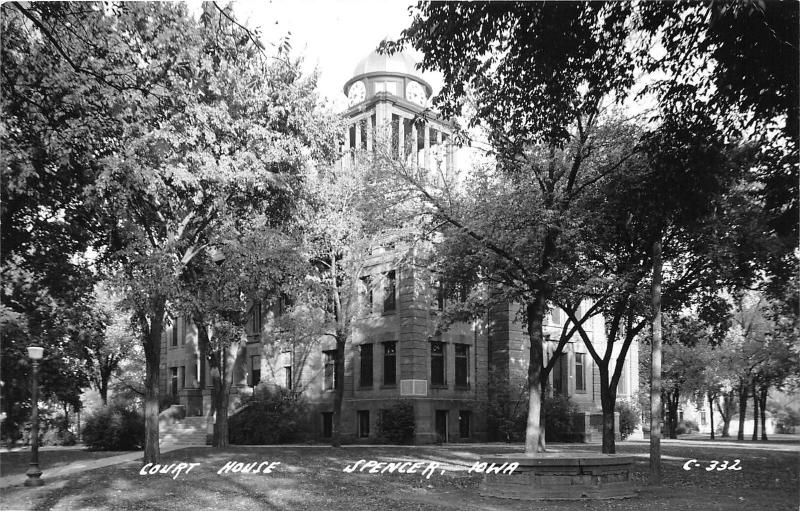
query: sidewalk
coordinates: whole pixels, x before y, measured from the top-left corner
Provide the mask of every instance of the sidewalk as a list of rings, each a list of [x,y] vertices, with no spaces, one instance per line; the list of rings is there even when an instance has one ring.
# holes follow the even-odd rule
[[[143,456],[143,451],[136,451],[120,455],[90,460],[79,461],[55,468],[42,470],[42,479],[46,481],[48,480],[105,467],[131,461],[141,460]],[[27,474],[17,474],[9,476],[0,477],[0,489],[22,485],[27,478]],[[180,449],[186,448],[186,446],[173,446],[171,447],[163,447],[160,452],[164,453]]]
[[[677,439],[661,438],[661,446],[678,445],[683,445],[703,447],[730,448],[748,450],[763,450],[789,452],[800,451],[800,435],[794,435],[776,434],[770,436],[770,440],[766,442],[746,440],[740,441],[733,438],[724,438],[718,437],[713,441],[706,435],[682,435]],[[617,445],[634,444],[649,444],[649,437],[642,440],[637,439],[635,440],[630,439],[623,442],[617,442]]]

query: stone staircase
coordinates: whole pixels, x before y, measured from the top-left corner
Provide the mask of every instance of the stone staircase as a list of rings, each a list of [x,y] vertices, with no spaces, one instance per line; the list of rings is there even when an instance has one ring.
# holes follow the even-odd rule
[[[163,422],[159,425],[160,447],[189,446],[205,446],[207,434],[205,417],[186,417],[181,419],[169,422]]]

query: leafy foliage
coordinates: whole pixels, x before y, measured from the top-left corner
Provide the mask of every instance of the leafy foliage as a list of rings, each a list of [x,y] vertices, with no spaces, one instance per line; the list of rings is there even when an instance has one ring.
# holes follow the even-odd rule
[[[503,392],[489,402],[487,412],[490,431],[490,438],[499,438],[509,442],[515,442],[524,440],[526,433],[528,410],[528,392],[521,387],[513,393]],[[583,417],[576,405],[572,402],[568,395],[556,394],[546,397],[543,401],[545,420],[545,433],[547,442],[582,442],[584,438],[584,432],[578,428],[576,420],[579,416],[581,421]]]
[[[413,442],[415,431],[414,406],[413,402],[408,400],[400,400],[392,403],[386,408],[381,409],[378,418],[377,426],[379,438],[393,444],[408,444]]]
[[[42,223],[42,239],[50,242],[63,235],[68,243],[51,243],[46,247],[63,247],[58,260],[79,260],[89,243],[96,249],[98,266],[115,277],[143,345],[146,364],[145,406],[148,419],[148,461],[157,461],[157,398],[160,343],[164,318],[176,302],[174,293],[190,262],[210,244],[231,218],[263,215],[271,226],[281,224],[291,215],[299,187],[299,174],[313,159],[324,160],[335,151],[335,141],[323,127],[330,119],[314,92],[316,78],[302,76],[299,62],[286,58],[283,44],[276,59],[266,55],[252,32],[237,22],[229,10],[207,2],[198,20],[188,14],[184,4],[13,4],[3,5],[4,51],[3,108],[12,114],[2,133],[11,141],[8,162],[4,161],[3,232],[6,246],[6,225],[14,228],[9,242],[23,254],[34,223]]]
[[[260,384],[255,390],[243,409],[229,418],[229,440],[231,444],[248,445],[291,443],[302,440],[307,432],[308,420],[308,409],[301,395],[281,387],[275,388]]]
[[[140,450],[144,445],[145,436],[144,419],[140,412],[116,405],[103,407],[87,418],[82,434],[84,443],[92,450]]]
[[[624,24],[630,8],[626,3],[615,6],[601,2],[533,3],[524,2],[474,3],[421,2],[410,25],[397,43],[384,43],[385,50],[394,51],[409,43],[423,53],[422,69],[441,71],[444,76],[443,88],[434,102],[447,118],[456,118],[469,92],[476,102],[472,123],[482,122],[489,126],[490,139],[502,154],[511,155],[529,143],[564,144],[572,137],[568,128],[578,116],[594,113],[600,100],[606,95],[624,91],[631,85],[633,78],[630,52],[625,44],[626,28]]]
[[[696,421],[690,420],[682,420],[677,423],[677,427],[675,429],[676,434],[690,434],[699,431]]]
[[[547,440],[554,442],[579,442],[583,441],[583,433],[576,431],[576,427],[575,420],[579,413],[577,406],[570,400],[569,396],[561,394],[556,394],[545,399],[544,403],[546,427]]]
[[[619,427],[621,440],[624,440],[632,434],[641,421],[641,415],[638,404],[633,401],[621,401],[616,404],[616,409],[619,413]]]

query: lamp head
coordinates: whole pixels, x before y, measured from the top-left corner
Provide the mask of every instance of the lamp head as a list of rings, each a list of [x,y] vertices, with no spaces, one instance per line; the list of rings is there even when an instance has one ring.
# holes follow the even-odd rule
[[[27,348],[28,354],[29,357],[33,360],[38,360],[42,359],[44,349],[41,347],[39,347],[32,346]]]

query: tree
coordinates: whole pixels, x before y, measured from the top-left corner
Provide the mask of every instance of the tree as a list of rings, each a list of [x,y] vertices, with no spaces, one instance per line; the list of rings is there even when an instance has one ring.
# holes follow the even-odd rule
[[[648,36],[650,46],[656,41],[665,51],[649,55],[645,65],[647,71],[665,71],[664,78],[650,85],[664,107],[676,111],[699,95],[708,95],[707,104],[714,116],[723,120],[730,131],[745,130],[763,150],[760,155],[759,177],[764,184],[761,194],[772,229],[789,244],[797,238],[798,127],[800,90],[798,76],[800,49],[798,45],[798,6],[796,2],[764,2],[753,0],[744,0],[739,2],[647,2],[639,5],[642,32]]]
[[[301,258],[292,247],[291,239],[269,226],[271,218],[262,216],[250,219],[232,218],[217,234],[217,240],[214,245],[217,254],[222,254],[225,259],[215,262],[209,253],[194,259],[183,283],[184,316],[191,317],[197,327],[200,349],[209,362],[212,393],[212,411],[215,415],[213,442],[214,447],[226,447],[228,443],[228,413],[230,392],[237,364],[241,365],[246,341],[246,323],[253,304],[276,302],[283,295],[283,290],[305,274]]]
[[[766,439],[765,427],[767,398],[770,387],[780,387],[790,374],[797,373],[798,361],[798,353],[793,349],[794,329],[795,320],[775,316],[775,311],[781,309],[771,306],[761,293],[750,293],[739,298],[733,318],[734,324],[731,330],[729,341],[733,350],[732,356],[735,369],[736,386],[739,405],[739,430],[736,438],[743,441],[748,397],[752,396],[754,405],[754,425],[753,440],[758,440],[758,422],[760,417],[762,428],[761,439]]]
[[[101,11],[100,6],[12,4],[38,34],[27,50],[53,56],[46,65],[63,72],[64,83],[80,92],[68,99],[91,106],[81,125],[85,130],[84,145],[69,144],[81,161],[88,161],[89,184],[82,187],[85,202],[99,218],[99,232],[93,241],[107,272],[120,276],[116,283],[123,290],[144,348],[146,363],[145,407],[147,434],[145,462],[158,462],[158,379],[160,342],[166,313],[178,281],[190,261],[207,246],[210,234],[226,212],[253,210],[281,218],[292,200],[295,171],[334,143],[316,128],[317,100],[313,93],[314,80],[302,78],[297,65],[281,57],[270,62],[247,29],[235,21],[229,12],[207,3],[198,22],[188,16],[184,6],[177,4],[124,4]],[[54,102],[54,111],[61,113],[66,103]]]
[[[35,34],[36,29],[21,12],[29,12],[19,4],[2,5],[2,53],[3,71],[0,79],[2,108],[1,197],[0,278],[3,282],[0,309],[0,335],[2,346],[2,402],[7,418],[3,422],[4,435],[13,436],[29,410],[29,363],[24,346],[36,344],[45,348],[45,358],[41,365],[40,387],[45,398],[49,396],[72,406],[80,406],[79,396],[87,376],[82,364],[82,343],[97,326],[92,317],[92,289],[97,277],[90,269],[84,254],[97,230],[96,218],[81,199],[97,167],[96,157],[104,153],[84,119],[92,117],[97,105],[84,100],[85,84],[80,84]],[[36,7],[58,14],[64,11],[62,3]]]
[[[356,321],[373,305],[365,297],[379,286],[388,288],[386,282],[376,279],[369,281],[362,281],[368,257],[381,244],[397,242],[397,237],[385,226],[381,227],[377,218],[367,215],[369,205],[365,167],[360,165],[343,166],[339,168],[323,167],[311,170],[305,180],[307,197],[300,218],[304,234],[304,248],[308,253],[313,266],[319,303],[323,305],[322,338],[332,338],[336,344],[333,365],[334,404],[331,444],[337,448],[341,442],[341,413],[344,393],[345,347],[352,338]],[[396,293],[392,286],[389,292]]]
[[[680,4],[678,14],[672,15],[672,4],[646,4],[610,3],[540,5],[520,4],[454,4],[422,3],[399,43],[409,42],[426,55],[422,68],[442,70],[446,82],[437,104],[447,116],[457,113],[465,100],[474,99],[476,114],[472,119],[473,124],[485,121],[501,167],[513,168],[514,159],[531,140],[560,142],[569,138],[569,120],[574,112],[591,113],[596,104],[591,101],[611,93],[619,100],[626,95],[636,66],[647,71],[666,71],[666,78],[649,89],[660,103],[660,115],[652,120],[663,125],[640,144],[650,157],[651,169],[667,170],[674,165],[683,146],[692,146],[685,135],[693,130],[712,135],[703,151],[710,157],[717,151],[723,134],[712,134],[720,120],[714,102],[707,99],[709,89],[684,79],[684,75],[707,76],[690,66],[696,61],[687,57],[691,52],[651,52],[654,39],[670,31],[661,30],[666,23],[680,35],[684,27],[695,27],[698,33],[708,29],[703,16],[692,18],[697,11],[709,12],[721,8],[716,4]],[[654,235],[644,251],[656,261],[651,275],[653,331],[658,337],[661,305],[660,279],[662,267],[663,239]],[[723,39],[704,48],[702,62],[723,62],[713,72],[726,72],[725,52],[736,61],[740,56]],[[680,196],[664,192],[651,206],[653,228],[678,211],[673,208],[663,215],[659,207]],[[703,37],[681,37],[672,32],[671,45],[702,41]],[[780,53],[789,69],[796,69],[798,59],[789,51]],[[675,143],[670,150],[657,157],[659,142]],[[788,30],[779,34],[796,32],[796,23],[780,21]],[[625,46],[624,40],[639,40],[642,45]],[[796,72],[780,74],[795,81]],[[792,45],[797,38],[777,38]],[[677,174],[664,173],[668,184]],[[738,73],[734,71],[724,79],[729,83]],[[727,110],[733,120],[739,108]],[[680,214],[691,220],[689,207]],[[730,87],[733,97],[740,91],[737,87]],[[736,138],[743,132],[726,130]],[[730,35],[735,39],[739,36],[734,29]],[[650,16],[650,8],[660,14]],[[702,179],[706,176],[702,171],[696,177]],[[581,134],[580,125],[572,132]]]
[[[713,356],[710,350],[707,327],[696,318],[688,317],[671,318],[667,325],[666,342],[663,353],[665,363],[663,369],[663,385],[662,392],[667,408],[668,425],[670,438],[677,438],[678,415],[678,409],[681,399],[693,399],[701,402],[703,394],[702,390],[705,383],[706,369],[713,360]]]
[[[418,196],[444,220],[473,241],[482,255],[493,261],[485,275],[513,285],[509,298],[522,306],[531,343],[528,382],[530,393],[525,452],[532,453],[545,450],[541,416],[541,404],[545,370],[542,324],[560,269],[559,251],[570,223],[577,217],[576,196],[616,168],[630,155],[625,151],[610,150],[599,157],[594,154],[599,147],[595,140],[602,100],[625,90],[631,83],[630,56],[625,46],[624,16],[598,3],[525,4],[521,3],[422,3],[398,42],[383,44],[390,52],[410,43],[424,54],[422,69],[442,71],[445,85],[434,103],[447,118],[460,114],[467,96],[474,101],[475,114],[468,121],[486,128],[500,171],[485,176],[503,200],[484,203],[484,210],[502,204],[525,205],[521,216],[509,220],[513,230],[501,234],[499,240],[487,232],[488,222],[471,223],[478,215],[465,217],[448,207],[447,196],[436,196],[416,185]],[[410,184],[421,184],[407,171],[394,172]],[[536,221],[520,236],[519,218]],[[490,189],[483,192],[485,199],[494,192]]]
[[[119,298],[115,297],[104,285],[98,285],[95,290],[96,307],[100,316],[101,325],[83,345],[92,383],[100,395],[103,405],[108,405],[108,394],[112,376],[119,372],[121,365],[130,355],[136,340],[134,333],[130,330],[130,320],[118,306]]]

